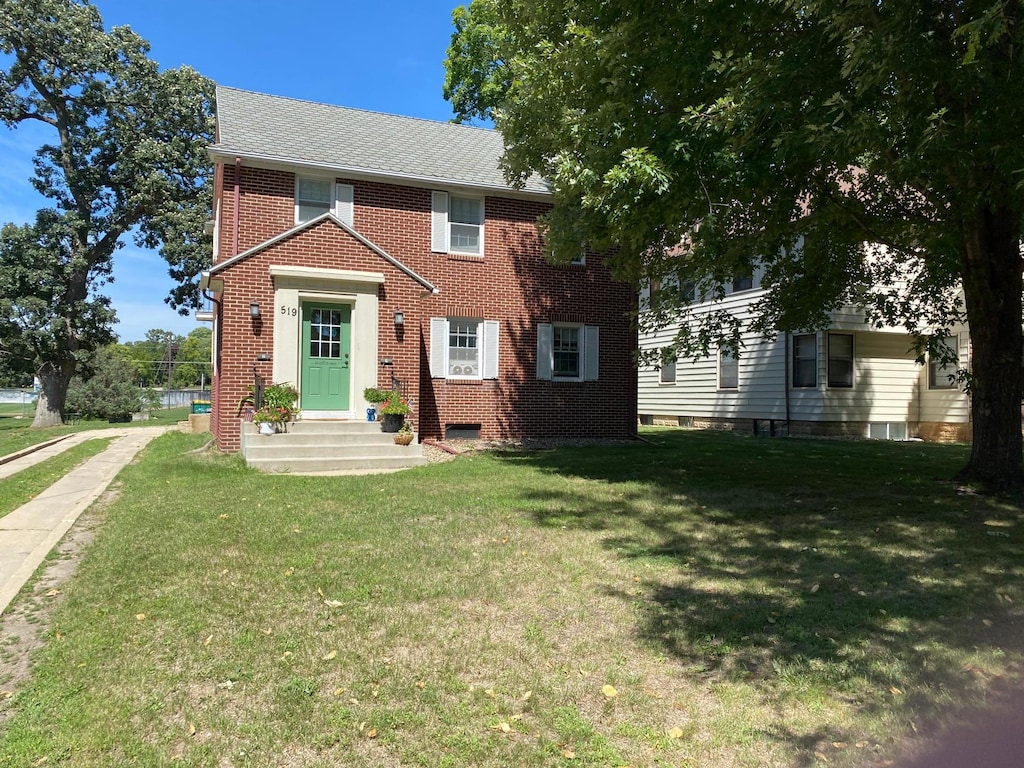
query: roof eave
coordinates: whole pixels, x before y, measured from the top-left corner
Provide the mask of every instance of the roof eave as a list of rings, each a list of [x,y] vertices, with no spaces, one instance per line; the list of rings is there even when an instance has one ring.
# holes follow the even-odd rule
[[[450,179],[375,169],[361,168],[341,164],[290,158],[234,149],[224,145],[215,144],[208,147],[208,153],[214,162],[232,163],[238,158],[271,166],[297,168],[322,171],[330,171],[342,176],[368,180],[399,181],[414,182],[423,186],[463,188],[509,196],[548,200],[551,196],[550,190],[520,189],[505,185],[495,185],[458,179]]]

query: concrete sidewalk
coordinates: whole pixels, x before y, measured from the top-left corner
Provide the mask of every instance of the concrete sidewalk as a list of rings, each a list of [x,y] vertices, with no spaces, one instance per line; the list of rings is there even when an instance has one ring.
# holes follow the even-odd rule
[[[0,613],[4,612],[53,547],[60,541],[82,513],[103,493],[114,478],[153,438],[168,431],[170,426],[111,430],[96,430],[76,433],[59,442],[0,465],[0,478],[7,477],[27,467],[51,457],[88,439],[114,437],[114,441],[107,449],[88,460],[24,505],[0,519]]]

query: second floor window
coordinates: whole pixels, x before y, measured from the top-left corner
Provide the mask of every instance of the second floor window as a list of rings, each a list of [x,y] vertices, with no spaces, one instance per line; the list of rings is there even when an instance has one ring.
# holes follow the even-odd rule
[[[450,228],[450,249],[457,252],[475,254],[482,254],[483,201],[479,199],[450,196],[449,224]]]
[[[309,221],[331,210],[332,202],[332,182],[328,180],[305,179],[301,178],[297,181],[296,198],[296,223]]]

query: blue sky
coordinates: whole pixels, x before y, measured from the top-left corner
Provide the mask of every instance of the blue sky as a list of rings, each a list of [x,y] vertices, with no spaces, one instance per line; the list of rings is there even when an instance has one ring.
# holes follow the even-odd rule
[[[206,0],[95,0],[107,27],[127,24],[152,44],[150,56],[166,69],[186,64],[221,84],[273,94],[443,121],[451,117],[450,105],[442,98],[443,62],[452,31],[451,14],[460,0],[406,0],[371,2],[304,0],[283,3],[278,0],[221,0],[215,4]],[[142,340],[149,329],[158,328],[185,335],[198,325],[191,317],[182,317],[162,302],[171,286],[165,264],[156,253],[140,249],[129,242],[115,255],[115,282],[104,287],[104,293],[112,298],[118,317],[117,332],[121,341]],[[30,186],[33,153],[50,136],[39,126],[23,126],[11,131],[0,125],[0,222],[29,222],[45,202]]]

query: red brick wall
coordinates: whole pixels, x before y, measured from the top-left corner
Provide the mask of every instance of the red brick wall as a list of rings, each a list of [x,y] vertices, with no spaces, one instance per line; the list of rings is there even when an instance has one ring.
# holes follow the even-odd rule
[[[420,437],[442,437],[446,423],[479,423],[484,438],[581,437],[624,438],[636,433],[636,379],[632,359],[637,337],[628,316],[635,298],[629,285],[613,282],[598,258],[589,256],[587,265],[554,267],[544,262],[535,220],[548,207],[542,203],[495,197],[486,197],[484,257],[470,257],[431,253],[431,190],[384,183],[337,179],[354,186],[354,226],[357,231],[440,289],[440,295],[424,297],[422,286],[332,224],[322,224],[264,250],[219,274],[224,280],[222,319],[224,345],[214,404],[214,433],[222,450],[237,450],[236,404],[252,378],[252,365],[258,352],[272,352],[273,314],[265,311],[261,327],[249,321],[249,301],[271,308],[274,290],[267,270],[270,263],[385,272],[385,283],[380,292],[379,355],[395,359],[394,375],[407,382],[407,393],[414,398]],[[429,378],[430,317],[460,316],[499,321],[499,379],[472,383]],[[249,249],[291,228],[294,220],[294,174],[242,166],[240,176],[239,251]],[[599,381],[572,383],[536,380],[536,324],[561,321],[600,326]],[[223,171],[220,259],[232,256],[235,168],[229,165]],[[405,312],[404,334],[398,336],[392,319],[395,308]],[[257,368],[269,382],[272,363],[258,363]],[[378,370],[378,383],[388,385],[388,371]]]

